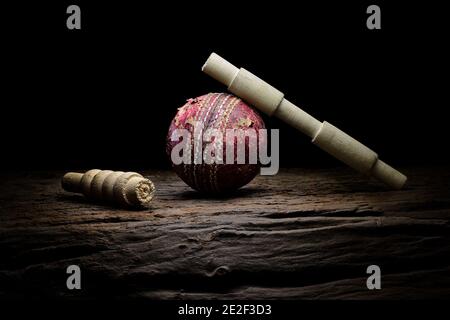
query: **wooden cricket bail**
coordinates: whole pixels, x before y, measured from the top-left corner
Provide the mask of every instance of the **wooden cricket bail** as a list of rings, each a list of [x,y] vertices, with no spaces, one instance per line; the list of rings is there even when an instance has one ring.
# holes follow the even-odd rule
[[[270,116],[274,115],[310,137],[313,143],[336,158],[358,171],[376,178],[392,188],[400,190],[407,181],[407,177],[395,169],[378,159],[378,155],[372,150],[328,122],[321,122],[284,98],[284,94],[264,81],[243,68],[239,69],[213,52],[202,67],[202,71],[227,86],[229,91],[241,98],[256,108]]]
[[[126,172],[106,170],[93,169],[83,173],[70,172],[64,175],[60,183],[65,191],[80,193],[93,200],[119,204],[128,207],[147,207],[153,198],[155,190],[155,186],[150,180],[135,172]]]

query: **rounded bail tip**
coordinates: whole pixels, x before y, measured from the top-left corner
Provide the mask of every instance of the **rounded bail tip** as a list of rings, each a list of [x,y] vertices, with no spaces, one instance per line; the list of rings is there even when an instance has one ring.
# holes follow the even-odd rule
[[[405,184],[407,180],[406,176],[397,170],[380,160],[377,160],[372,169],[371,174],[372,176],[381,181],[391,188],[397,190],[402,189]]]
[[[83,177],[82,173],[71,172],[67,172],[63,177],[61,181],[61,185],[64,190],[70,192],[74,192],[78,193],[81,192],[81,184],[80,184]]]
[[[233,81],[239,69],[229,62],[213,52],[209,57],[203,66],[202,71],[221,83],[229,87]]]

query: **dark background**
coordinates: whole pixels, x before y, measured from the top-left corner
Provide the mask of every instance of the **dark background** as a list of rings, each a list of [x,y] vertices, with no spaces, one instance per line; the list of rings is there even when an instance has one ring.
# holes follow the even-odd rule
[[[36,1],[2,4],[0,20],[2,24],[1,116],[2,170],[62,168],[66,169],[99,167],[104,169],[161,168],[169,166],[165,150],[165,138],[169,124],[176,111],[186,99],[210,92],[226,91],[225,87],[201,72],[201,67],[211,52],[216,52],[237,66],[243,66],[284,92],[286,97],[320,120],[327,120],[375,150],[383,160],[393,165],[436,165],[449,163],[447,124],[449,57],[446,10],[436,3],[391,2],[297,1],[193,1],[156,3],[152,1]],[[333,166],[339,163],[309,143],[309,139],[275,119],[265,118],[267,127],[280,128],[281,166]],[[77,3],[81,8],[82,30],[66,30],[66,7]],[[366,9],[371,3],[381,6],[382,30],[368,30]]]

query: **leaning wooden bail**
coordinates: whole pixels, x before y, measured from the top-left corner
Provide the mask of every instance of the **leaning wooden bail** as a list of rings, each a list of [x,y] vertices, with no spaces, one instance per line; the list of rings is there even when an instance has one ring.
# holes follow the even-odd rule
[[[321,122],[284,98],[284,94],[250,72],[243,68],[239,69],[215,53],[212,53],[202,68],[203,72],[227,86],[229,91],[246,101],[269,116],[275,116],[312,138],[312,143],[358,171],[376,178],[394,189],[401,189],[406,182],[407,177],[378,158],[377,153],[326,121]]]

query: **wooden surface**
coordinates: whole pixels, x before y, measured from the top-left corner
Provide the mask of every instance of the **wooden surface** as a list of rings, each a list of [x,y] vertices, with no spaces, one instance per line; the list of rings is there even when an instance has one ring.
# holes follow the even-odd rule
[[[65,193],[58,182],[63,172],[2,174],[0,190],[0,298],[21,296],[90,298],[97,297],[144,297],[154,299],[208,298],[359,299],[383,299],[450,298],[450,216],[449,167],[435,168],[403,168],[410,179],[408,187],[401,191],[388,191],[381,185],[344,168],[332,170],[283,170],[277,176],[259,177],[235,195],[220,199],[207,199],[192,191],[171,172],[146,172],[158,189],[151,210],[129,211],[89,203],[81,196]],[[66,267],[72,264],[80,265],[82,273],[82,290],[74,292],[66,289]],[[382,274],[382,289],[369,291],[366,287],[366,268],[372,264],[380,265]]]

